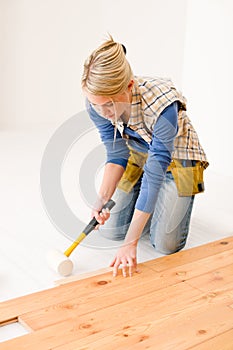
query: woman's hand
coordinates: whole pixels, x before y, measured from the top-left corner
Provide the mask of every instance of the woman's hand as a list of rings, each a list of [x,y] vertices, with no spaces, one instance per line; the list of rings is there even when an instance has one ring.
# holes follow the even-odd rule
[[[135,209],[133,217],[126,236],[124,244],[118,251],[115,257],[109,266],[113,267],[113,276],[116,276],[118,272],[119,266],[122,265],[122,273],[125,278],[128,272],[130,277],[135,272],[139,272],[137,268],[137,247],[138,241],[140,237],[144,227],[150,216],[150,213],[146,213]]]
[[[110,212],[108,208],[105,208],[100,211],[102,212],[96,211],[92,211],[92,215],[93,215],[100,225],[104,225],[106,220],[108,220],[110,216]],[[98,229],[99,224],[98,226],[97,224],[96,228]]]
[[[137,267],[137,245],[135,243],[129,244],[128,244],[121,247],[118,251],[115,257],[109,266],[113,267],[113,277],[117,276],[118,270],[121,264],[122,266],[122,273],[124,277],[127,277],[127,275],[132,276],[134,272],[138,272]]]
[[[105,221],[109,219],[110,215],[109,210],[105,209],[102,210],[103,206],[112,196],[115,191],[117,185],[124,172],[124,167],[120,165],[111,163],[107,163],[105,166],[103,178],[102,183],[100,187],[99,194],[93,207],[92,213],[92,217],[95,217],[97,221],[98,221],[100,225],[104,225]]]

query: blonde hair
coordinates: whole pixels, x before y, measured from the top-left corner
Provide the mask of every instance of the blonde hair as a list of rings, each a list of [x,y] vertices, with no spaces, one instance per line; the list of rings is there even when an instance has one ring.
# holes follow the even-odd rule
[[[124,48],[123,48],[122,44],[115,42],[111,36],[109,36],[109,39],[96,49],[92,53],[86,60],[84,64],[84,69],[82,77],[82,87],[92,94],[96,95],[107,96],[112,96],[123,93],[127,88],[129,83],[133,76],[131,68],[125,56]]]

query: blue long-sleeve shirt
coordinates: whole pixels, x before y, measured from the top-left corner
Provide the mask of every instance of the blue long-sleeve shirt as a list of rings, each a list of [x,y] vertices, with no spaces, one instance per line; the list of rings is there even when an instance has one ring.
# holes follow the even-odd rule
[[[171,161],[172,155],[174,148],[174,142],[177,132],[177,121],[178,105],[176,101],[166,108],[162,112],[154,126],[151,142],[149,144],[137,133],[125,125],[124,126],[124,134],[128,135],[128,142],[136,151],[148,153],[148,157],[144,167],[144,173],[142,179],[140,191],[135,207],[137,209],[149,213],[153,212],[158,196],[159,190],[164,179],[167,168]],[[91,118],[95,124],[99,131],[101,139],[105,145],[107,153],[107,163],[112,163],[122,165],[125,169],[129,156],[129,150],[127,146],[126,141],[117,129],[115,143],[114,140],[114,127],[110,121],[102,117],[89,105],[88,110]]]

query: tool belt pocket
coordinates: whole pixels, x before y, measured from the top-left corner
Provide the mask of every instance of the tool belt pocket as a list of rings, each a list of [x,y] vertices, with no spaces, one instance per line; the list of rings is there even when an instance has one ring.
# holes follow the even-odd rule
[[[147,159],[147,153],[138,152],[130,148],[130,155],[125,171],[122,176],[120,181],[119,182],[117,187],[122,190],[128,193],[131,191],[138,181],[142,175],[143,173],[143,167]]]
[[[139,165],[133,163],[130,161],[129,160],[125,171],[119,183],[118,184],[118,188],[128,193],[129,192],[131,191],[138,181],[142,175],[143,173],[143,169],[138,166]]]
[[[204,168],[201,162],[199,161],[195,161],[195,165],[191,166],[183,166],[181,160],[173,159],[172,163],[170,165],[168,170],[170,170],[171,171],[175,181],[177,188],[179,196],[191,196],[199,193],[204,191],[204,183],[203,176]]]

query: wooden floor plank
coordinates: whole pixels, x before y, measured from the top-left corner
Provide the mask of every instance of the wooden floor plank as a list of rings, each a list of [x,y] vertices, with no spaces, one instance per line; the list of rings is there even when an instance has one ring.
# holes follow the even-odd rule
[[[171,255],[169,255],[152,260],[153,269],[159,272],[172,268],[180,266],[184,264],[190,263],[204,258],[210,257],[225,251],[233,249],[233,236],[223,239],[205,244],[200,246],[185,250],[179,252]]]
[[[184,318],[182,314],[161,324],[150,325],[149,332],[147,333],[140,334],[137,343],[133,342],[133,349],[137,350],[142,348],[154,350],[156,347],[160,350],[187,350],[190,346],[200,344],[206,339],[214,337],[220,332],[227,330],[232,326],[233,318],[233,314],[226,305],[211,305],[211,307],[204,307],[199,310],[194,310]],[[112,340],[105,346],[95,347],[95,350],[108,350]],[[121,350],[126,350],[126,345],[124,340],[121,345],[118,343],[116,349]]]
[[[190,309],[186,309],[182,312],[172,313],[169,315],[160,316],[152,311],[138,317],[135,315],[134,319],[129,320],[122,317],[122,321],[117,328],[115,324],[112,325],[112,335],[107,335],[103,330],[96,341],[96,335],[92,335],[88,337],[61,345],[63,346],[52,348],[58,350],[74,350],[78,349],[95,350],[104,350],[115,349],[119,350],[132,349],[141,349],[178,350],[186,350],[193,346],[201,343],[215,336],[220,332],[228,331],[232,326],[233,318],[233,311],[228,308],[229,301],[222,300],[220,303],[200,305],[192,305]]]
[[[233,251],[227,251],[219,254],[221,258],[217,258],[216,262],[211,260],[213,258],[202,259],[199,261],[181,266],[181,270],[176,268],[165,271],[161,274],[149,274],[147,269],[144,276],[137,276],[138,280],[136,284],[132,284],[133,278],[130,280],[125,280],[121,283],[113,285],[113,288],[106,290],[103,289],[103,293],[97,295],[94,291],[88,295],[81,296],[74,294],[72,298],[62,303],[54,302],[54,304],[44,308],[21,315],[20,320],[33,330],[39,329],[48,326],[64,319],[64,317],[73,317],[73,314],[77,314],[80,316],[91,311],[96,311],[102,308],[116,304],[131,298],[131,287],[133,290],[133,294],[135,298],[142,295],[171,286],[179,282],[188,281],[196,277],[194,284],[190,283],[191,286],[197,288],[197,280],[202,274],[206,285],[206,280],[209,279],[212,274],[215,274],[215,270],[212,269],[223,265],[222,271],[223,276],[227,269],[224,265],[226,263],[231,263],[230,270],[233,265]],[[228,280],[225,280],[225,284],[233,282],[233,274],[230,274]],[[122,289],[122,283],[124,283],[124,289]],[[210,287],[207,291],[211,291]]]
[[[92,335],[84,339],[80,339],[63,345],[53,349],[60,350],[85,350],[83,349],[94,350],[125,349],[133,349],[186,350],[195,345],[197,350],[199,350],[198,346],[207,340],[211,339],[220,333],[227,331],[232,327],[233,317],[233,313],[228,306],[229,301],[222,301],[218,304],[207,303],[199,307],[190,304],[190,309],[183,312],[172,314],[168,317],[158,317],[157,313],[153,318],[153,313],[142,316],[132,318],[130,322],[123,321],[118,331],[109,335],[101,333],[101,336]],[[203,348],[206,350],[214,350],[211,348]],[[111,329],[116,330],[115,325]],[[217,350],[223,350],[220,346]]]
[[[2,324],[16,319],[24,313],[31,312],[42,309],[46,309],[55,304],[58,305],[67,305],[70,303],[78,304],[81,300],[85,299],[87,295],[90,299],[95,297],[100,294],[114,293],[118,288],[122,289],[122,283],[124,283],[124,292],[129,288],[132,288],[136,291],[139,287],[151,281],[156,281],[156,286],[153,288],[162,288],[180,281],[180,276],[175,273],[168,279],[163,278],[160,274],[153,271],[147,267],[147,262],[139,265],[141,272],[140,274],[136,274],[131,278],[124,279],[120,276],[113,278],[111,273],[107,273],[103,275],[90,277],[90,278],[57,287],[44,291],[7,301],[0,304],[0,324]]]
[[[107,268],[102,268],[95,271],[92,271],[76,275],[72,275],[55,281],[53,285],[58,286],[85,279],[92,277],[95,277],[99,275],[102,275],[109,272],[112,273],[113,268],[109,267],[105,267]]]
[[[212,270],[233,263],[233,248],[226,251],[220,252],[210,256],[202,258],[199,257],[196,261],[189,262],[187,255],[185,261],[183,260],[183,264],[181,265],[174,264],[174,266],[166,265],[164,262],[163,271],[157,271],[157,259],[151,260],[144,263],[144,265],[156,272],[163,272],[169,270],[170,272],[175,271],[178,275],[183,276],[193,271],[195,266],[199,268],[204,265],[205,266]],[[106,269],[102,269],[95,272],[92,272],[85,274],[75,276],[71,276],[54,282],[57,286],[81,280],[89,277],[96,276],[100,274],[105,272]],[[166,261],[168,257],[161,257]],[[189,271],[184,271],[183,267],[184,267]],[[109,268],[106,270],[111,271]],[[202,273],[200,270],[200,274]]]
[[[212,242],[199,246],[170,255],[151,260],[146,262],[146,265],[156,271],[159,272],[172,268],[175,268],[195,261],[200,260],[205,258],[207,264],[215,260],[215,256],[217,253],[221,259],[221,252],[225,253],[230,250],[233,252],[233,235],[220,240]],[[55,281],[55,285],[62,285],[95,275],[100,273],[101,270],[80,275],[72,276],[59,280]],[[111,268],[105,268],[109,271],[111,271]],[[208,262],[208,257],[212,260]],[[105,272],[105,269],[102,270]]]
[[[72,301],[67,305],[54,305],[47,309],[43,309],[20,316],[20,322],[29,326],[33,330],[37,330],[62,321],[67,318],[79,317],[80,320],[82,316],[88,315],[90,313],[100,314],[102,311],[105,315],[107,308],[110,315],[114,312],[116,306],[121,308],[129,302],[130,303],[133,299],[137,305],[137,310],[146,311],[148,300],[153,299],[156,304],[160,307],[167,304],[163,302],[169,297],[177,300],[174,306],[174,310],[181,309],[190,302],[192,298],[197,299],[201,293],[193,288],[183,284],[167,287],[164,289],[158,289],[153,285],[153,281],[137,288],[136,291],[134,287],[122,290],[123,289],[117,289],[110,295],[93,296],[93,298],[80,299],[76,304]],[[147,300],[143,303],[145,296]],[[158,307],[155,308],[158,312]],[[173,301],[171,307],[173,307]]]
[[[52,288],[13,299],[0,303],[0,325],[6,324],[8,322],[16,320],[21,314],[48,307],[56,303],[64,303],[68,300],[71,300],[75,297],[80,297],[88,295],[88,293],[95,293],[96,295],[100,293],[106,292],[106,289],[111,289],[122,283],[121,278],[113,278],[112,273],[108,272],[102,275],[93,276],[78,282],[72,282],[66,285],[63,285]],[[136,275],[131,279],[130,284],[134,284],[143,283],[144,278],[147,279],[148,275],[151,275],[151,269],[147,268],[146,264],[142,263],[140,267],[141,272],[140,277]]]
[[[232,350],[233,348],[233,329],[230,329],[230,330],[216,336],[210,339],[209,339],[201,344],[199,344],[196,346],[190,348],[187,350]]]
[[[179,350],[198,349],[200,345],[211,344],[211,339],[219,339],[219,345],[232,329],[233,321],[233,239],[221,241],[205,246],[206,255],[202,247],[197,249],[190,254],[181,252],[171,256],[158,259],[141,264],[142,273],[126,279],[121,276],[113,278],[111,272],[62,285],[55,288],[5,302],[0,304],[0,322],[15,320],[18,316],[22,323],[28,324],[37,331],[0,344],[0,350],[24,349],[43,350],[54,349],[63,350],[112,349],[112,343],[117,350],[134,349],[153,349],[158,346],[159,350]]]
[[[230,264],[230,265],[220,268],[214,270],[207,273],[193,278],[187,281],[188,284],[193,287],[203,292],[210,292],[218,294],[224,292],[224,289],[228,290],[228,294],[231,294],[233,297],[233,291],[229,290],[229,285],[231,285],[233,281],[233,264]]]
[[[211,321],[211,326],[208,334],[213,337],[212,327],[218,327],[219,331],[223,332],[227,330],[232,326],[233,318],[233,309],[225,306],[232,303],[232,299],[227,296],[221,295],[214,297],[215,303],[211,302],[197,290],[192,290],[186,283],[181,283],[176,286],[171,286],[169,294],[165,289],[162,296],[159,290],[145,297],[135,298],[124,303],[119,304],[84,315],[80,317],[77,315],[73,318],[42,329],[25,336],[5,342],[4,347],[0,346],[0,350],[7,350],[12,349],[39,350],[52,349],[62,345],[65,346],[74,342],[74,350],[82,346],[90,344],[94,341],[98,342],[106,337],[111,335],[113,331],[120,332],[120,338],[124,338],[125,329],[133,329],[137,326],[150,330],[152,339],[155,331],[156,338],[160,337],[162,344],[169,337],[164,335],[169,328],[175,335],[177,326],[179,333],[186,323],[185,332],[193,332],[193,327],[203,327],[209,316]],[[119,336],[115,339],[111,339],[110,343],[117,340]],[[140,328],[140,337],[142,334],[142,328]],[[198,323],[198,319],[202,320],[202,323]],[[188,330],[187,321],[191,329]],[[189,346],[194,344],[189,341]]]
[[[92,277],[82,280],[82,284],[70,283],[68,287],[60,285],[56,288],[52,288],[47,291],[47,297],[43,299],[44,291],[34,293],[29,296],[28,295],[0,303],[0,325],[11,321],[17,319],[17,317],[23,313],[49,306],[55,300],[59,303],[65,302],[67,299],[71,299],[74,293],[80,296],[87,293],[93,289],[93,284],[97,286],[101,279],[98,275],[97,277]],[[229,237],[224,240],[220,240],[216,242],[212,242],[206,245],[194,248],[174,254],[170,256],[167,256],[144,263],[139,265],[144,275],[147,268],[151,268],[157,271],[162,271],[180,266],[184,264],[190,263],[207,256],[214,255],[225,250],[233,249],[233,237]],[[103,280],[108,281],[108,287],[111,285],[112,277],[111,271],[101,276]],[[97,287],[95,292],[98,292]],[[228,244],[221,244],[226,243]]]
[[[187,280],[209,273],[214,272],[224,267],[233,265],[233,250],[227,250],[229,251],[219,253],[209,257],[200,259],[196,261],[187,263],[179,266],[171,267],[167,269],[160,272],[157,276],[163,277],[164,279],[168,279],[176,275],[178,279],[182,281]],[[148,266],[153,270],[153,262],[151,263],[148,262]]]

